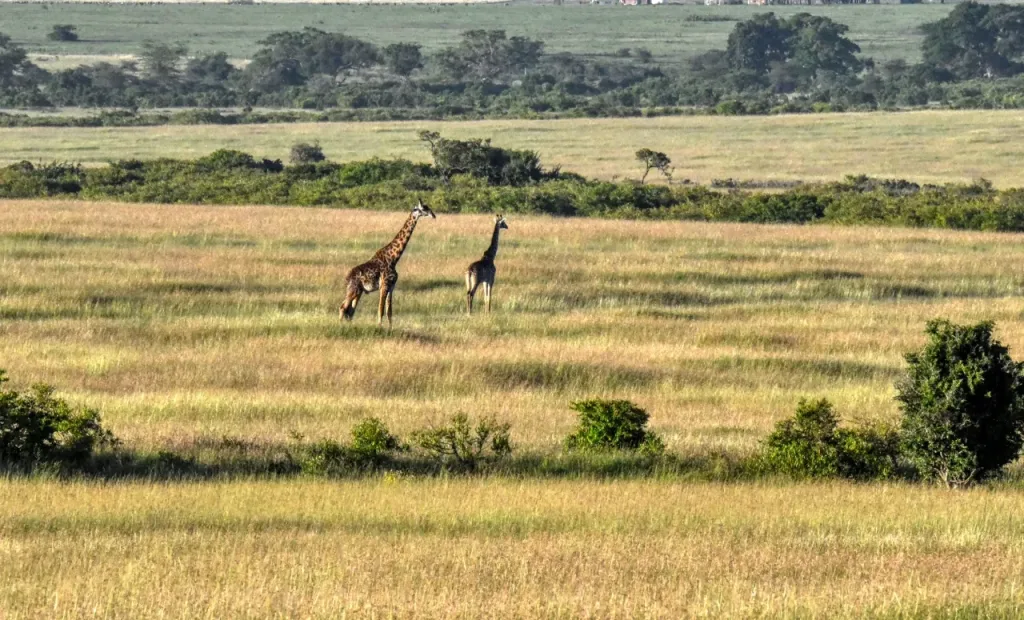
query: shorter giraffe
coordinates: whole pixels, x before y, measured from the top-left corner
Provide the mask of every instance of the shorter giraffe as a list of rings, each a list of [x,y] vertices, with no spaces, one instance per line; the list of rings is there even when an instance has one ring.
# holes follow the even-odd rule
[[[340,317],[345,320],[352,320],[359,300],[362,294],[380,289],[380,297],[378,307],[378,326],[382,326],[383,318],[386,314],[390,331],[392,322],[392,296],[398,277],[396,266],[408,244],[419,218],[425,216],[436,217],[429,207],[418,200],[418,204],[412,210],[398,234],[390,243],[378,250],[370,260],[351,269],[345,277],[346,297],[340,308]]]
[[[466,301],[468,314],[472,315],[473,298],[479,285],[483,284],[486,310],[489,314],[491,307],[491,295],[496,275],[496,269],[494,261],[497,253],[500,230],[509,228],[503,215],[496,215],[491,242],[481,259],[470,264],[466,272],[466,282],[467,294]]]

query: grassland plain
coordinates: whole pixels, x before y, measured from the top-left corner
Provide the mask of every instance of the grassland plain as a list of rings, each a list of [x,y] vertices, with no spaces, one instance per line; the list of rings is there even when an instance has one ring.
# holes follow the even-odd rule
[[[902,366],[902,353],[923,343],[922,324],[931,317],[998,321],[998,335],[1020,358],[1024,257],[1017,235],[923,230],[630,222],[526,217],[512,219],[499,255],[495,314],[463,316],[462,269],[483,251],[491,225],[487,216],[444,216],[421,224],[400,267],[394,333],[378,332],[368,302],[352,324],[338,324],[339,283],[345,271],[395,234],[400,214],[297,208],[168,206],[4,200],[0,205],[0,363],[16,381],[52,381],[68,399],[100,407],[110,428],[132,449],[190,448],[230,438],[282,443],[294,429],[311,437],[342,437],[361,416],[377,415],[401,435],[459,410],[509,420],[519,451],[551,451],[571,428],[570,399],[588,396],[625,397],[644,405],[672,451],[747,453],[800,396],[828,396],[848,419],[893,419],[892,384]],[[107,483],[0,479],[0,618],[53,617],[458,617],[903,616],[1015,616],[1021,614],[1023,506],[1019,492],[993,487],[954,493],[922,486],[833,484],[711,484],[664,481],[426,479],[387,476],[360,481],[266,480]]]
[[[1018,617],[1024,610],[1020,595],[1024,582],[1024,500],[1020,494],[979,489],[955,493],[926,487],[838,484],[796,485],[728,485],[643,482],[379,479],[356,482],[257,481],[181,484],[64,484],[41,481],[0,481],[0,602],[6,619],[102,617],[107,618],[308,618],[375,617],[427,618],[644,617]]]
[[[648,47],[659,62],[671,65],[683,62],[685,58],[715,48],[722,48],[736,22],[768,9],[784,16],[800,12],[826,15],[850,27],[850,37],[861,46],[865,55],[881,60],[896,58],[917,60],[922,36],[919,25],[943,18],[952,6],[925,4],[921,5],[760,7],[657,6],[638,10],[615,6],[513,4],[445,6],[361,6],[264,3],[250,6],[207,4],[61,4],[0,2],[0,29],[34,53],[85,55],[137,54],[145,40],[178,41],[187,44],[193,52],[223,51],[235,58],[249,58],[256,50],[258,41],[273,32],[311,26],[330,31],[341,31],[382,45],[399,42],[417,42],[431,52],[452,44],[461,31],[478,28],[499,29],[545,41],[547,50],[609,56],[622,47]],[[82,41],[70,44],[50,41],[45,36],[57,22],[77,25]],[[693,21],[694,17],[710,15],[735,21]]]
[[[969,181],[983,176],[1001,187],[1024,185],[1019,163],[1024,154],[1024,111],[921,111],[917,112],[755,117],[663,117],[659,118],[356,123],[219,126],[169,126],[134,128],[0,128],[0,138],[5,146],[0,162],[62,160],[94,165],[118,158],[201,157],[219,148],[236,148],[263,157],[287,159],[290,147],[298,141],[319,141],[328,157],[339,162],[381,156],[427,161],[429,154],[417,137],[418,130],[430,129],[455,138],[491,138],[497,146],[538,150],[544,163],[595,178],[639,178],[641,171],[634,157],[635,150],[646,147],[666,152],[673,160],[676,180],[687,178],[706,183],[715,178],[833,180],[857,173],[927,182]]]
[[[655,223],[514,217],[499,254],[494,315],[464,318],[463,269],[485,249],[491,228],[488,216],[444,216],[422,223],[403,262],[396,300],[396,329],[390,337],[376,331],[372,299],[349,325],[337,321],[342,276],[395,234],[403,215],[326,209],[202,207],[11,201],[0,203],[0,360],[15,380],[54,382],[76,401],[98,406],[115,433],[140,450],[189,445],[226,436],[282,443],[293,430],[311,437],[343,437],[358,418],[376,414],[401,435],[458,411],[508,419],[523,450],[552,450],[575,422],[568,401],[589,396],[633,398],[652,413],[654,427],[673,449],[700,455],[720,450],[744,455],[803,396],[828,396],[848,418],[891,419],[895,414],[892,385],[902,366],[902,353],[922,344],[924,322],[939,315],[962,321],[997,320],[1000,338],[1020,351],[1024,258],[1017,236],[917,230]]]

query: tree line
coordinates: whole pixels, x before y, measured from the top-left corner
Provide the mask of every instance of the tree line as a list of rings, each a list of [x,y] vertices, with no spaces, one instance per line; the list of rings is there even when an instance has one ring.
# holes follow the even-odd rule
[[[919,64],[899,60],[877,63],[861,54],[859,46],[848,38],[848,27],[827,17],[799,13],[785,20],[770,12],[736,23],[724,49],[708,51],[675,68],[660,66],[649,50],[625,48],[606,58],[545,51],[545,42],[496,30],[465,31],[454,44],[430,55],[414,42],[381,46],[353,37],[312,28],[268,35],[248,64],[239,68],[222,52],[190,56],[184,44],[146,42],[136,61],[94,64],[49,72],[35,65],[10,37],[0,33],[0,106],[17,108],[59,106],[120,108],[193,107],[265,107],[357,113],[353,118],[420,118],[558,115],[617,116],[652,110],[668,113],[701,110],[722,114],[858,110],[935,105],[959,108],[1024,108],[1024,6],[959,4],[946,18],[926,25]],[[54,36],[77,36],[73,25],[56,26]],[[17,124],[19,120],[8,117],[3,124]]]

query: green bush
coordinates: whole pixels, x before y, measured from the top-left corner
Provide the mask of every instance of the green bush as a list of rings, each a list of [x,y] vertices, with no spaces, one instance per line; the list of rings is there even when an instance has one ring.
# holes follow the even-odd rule
[[[763,443],[760,463],[767,472],[802,478],[819,478],[842,477],[856,479],[881,479],[893,476],[896,472],[898,457],[898,441],[895,432],[883,428],[839,429],[839,419],[828,400],[809,401],[801,399],[793,418],[780,421]]]
[[[926,331],[930,340],[923,348],[906,356],[908,367],[906,376],[896,384],[902,411],[901,429],[905,454],[924,478],[939,481],[949,486],[959,486],[990,477],[1016,458],[1021,449],[1024,426],[1024,384],[1021,364],[1012,360],[1006,347],[992,337],[993,323],[985,322],[974,325],[957,325],[945,320],[929,321]]]
[[[65,24],[53,25],[51,32],[47,33],[47,39],[54,41],[67,42],[75,42],[79,40],[77,29],[74,25]]]
[[[30,198],[75,196],[86,199],[168,203],[328,205],[335,207],[402,211],[419,196],[429,201],[435,211],[453,213],[504,212],[618,218],[675,219],[764,223],[803,223],[870,224],[979,230],[1024,231],[1024,189],[995,190],[986,181],[925,187],[912,182],[855,176],[840,182],[779,187],[765,182],[715,181],[728,193],[707,187],[687,185],[642,185],[635,182],[593,181],[557,170],[541,170],[532,154],[486,146],[482,143],[467,150],[502,150],[498,168],[462,173],[450,160],[441,168],[400,159],[356,161],[343,164],[327,162],[287,165],[231,150],[221,150],[195,160],[122,160],[103,167],[87,168],[59,162],[43,165],[20,162],[0,169],[0,198]],[[750,191],[762,187],[784,190],[772,193]]]
[[[352,430],[352,438],[351,451],[356,460],[367,463],[378,464],[390,454],[402,448],[397,437],[391,434],[389,430],[383,422],[376,418],[370,417],[359,422]]]
[[[591,399],[572,403],[570,407],[578,413],[577,429],[565,439],[564,444],[568,450],[638,450],[649,455],[661,455],[664,451],[664,444],[661,438],[646,428],[649,417],[647,412],[628,400],[613,400]]]
[[[351,470],[352,461],[348,450],[341,444],[332,440],[323,440],[310,444],[303,444],[300,437],[299,443],[296,448],[293,460],[297,461],[302,473],[315,476],[337,475]]]
[[[294,164],[303,164],[323,162],[326,158],[318,141],[312,144],[308,143],[297,143],[292,146],[290,150],[290,161]]]
[[[499,423],[489,418],[483,418],[474,426],[466,414],[458,413],[445,424],[417,431],[412,434],[412,442],[444,466],[455,465],[474,472],[484,460],[499,460],[511,454],[510,425],[506,423]]]
[[[28,471],[38,466],[47,465],[73,469],[84,465],[98,447],[115,443],[113,435],[102,427],[100,416],[96,410],[85,408],[74,408],[65,401],[54,397],[52,387],[38,384],[27,394],[3,388],[8,379],[5,372],[0,369],[0,467]]]

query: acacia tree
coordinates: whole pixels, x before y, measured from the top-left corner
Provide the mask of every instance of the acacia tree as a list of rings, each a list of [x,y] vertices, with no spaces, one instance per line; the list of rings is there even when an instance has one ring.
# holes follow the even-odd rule
[[[161,83],[175,82],[180,76],[180,67],[188,49],[182,44],[178,43],[172,44],[161,43],[153,41],[145,41],[140,56],[142,61],[144,73],[147,77]]]
[[[430,149],[435,168],[446,185],[454,175],[465,174],[485,180],[491,185],[521,186],[541,180],[545,174],[542,168],[539,156],[536,152],[527,150],[513,150],[492,146],[490,140],[473,139],[469,140],[460,140],[444,138],[438,132],[420,131],[419,137]]]
[[[423,67],[421,47],[419,44],[403,43],[399,43],[386,46],[382,50],[382,54],[384,62],[390,72],[403,77],[407,77],[414,71]]]
[[[442,69],[453,79],[472,81],[497,81],[503,78],[521,74],[537,65],[543,50],[543,42],[518,36],[508,38],[504,30],[471,30],[463,33],[460,45],[443,50],[437,57]]]
[[[664,153],[651,150],[652,149],[644,148],[637,151],[635,154],[636,159],[644,166],[644,173],[641,179],[641,185],[645,182],[646,178],[652,169],[656,169],[670,181],[672,176],[671,159]]]
[[[304,84],[315,75],[324,75],[334,78],[344,73],[374,66],[380,62],[380,53],[374,44],[339,33],[330,33],[308,27],[298,32],[281,32],[273,34],[259,42],[262,47],[253,57],[252,62],[245,68],[245,75],[254,88],[267,92],[273,92],[284,87]]]

